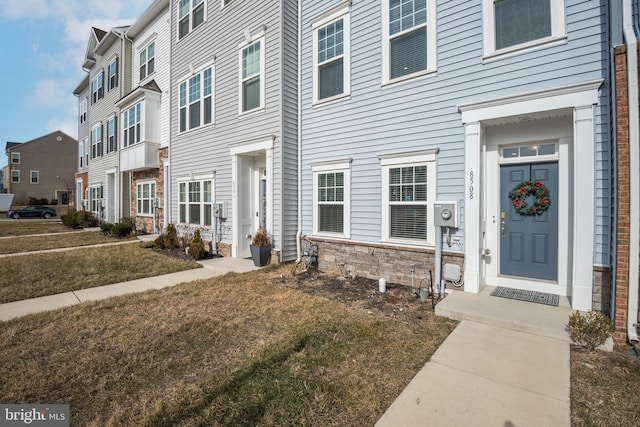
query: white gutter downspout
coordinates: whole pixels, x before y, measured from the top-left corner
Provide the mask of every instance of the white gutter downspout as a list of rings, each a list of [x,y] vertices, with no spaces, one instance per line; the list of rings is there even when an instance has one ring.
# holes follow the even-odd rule
[[[640,136],[639,127],[638,76],[637,38],[633,26],[633,14],[631,0],[623,0],[623,31],[627,53],[629,128],[629,185],[630,191],[629,202],[630,206],[629,249],[629,275],[627,318],[627,334],[629,342],[633,345],[637,345],[639,341],[637,332],[640,246],[640,195],[638,191],[640,187],[640,148],[639,144]]]
[[[297,254],[296,263],[300,263],[302,255],[301,246],[302,224],[302,152],[301,129],[302,117],[301,110],[302,100],[301,87],[302,61],[301,57],[302,35],[302,1],[298,1],[298,56],[297,54],[298,66],[297,86],[298,94],[297,118],[298,158],[298,181],[297,185],[298,197],[298,214],[297,218],[298,224],[298,230],[296,234],[296,250]]]

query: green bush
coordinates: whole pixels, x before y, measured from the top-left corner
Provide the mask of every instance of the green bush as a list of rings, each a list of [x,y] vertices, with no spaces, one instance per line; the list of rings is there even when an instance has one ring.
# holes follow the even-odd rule
[[[120,223],[125,224],[131,227],[131,228],[133,231],[136,227],[135,219],[131,217],[122,217],[120,221]]]
[[[599,312],[590,311],[584,314],[577,311],[569,317],[568,325],[572,336],[575,342],[580,345],[586,347],[590,352],[604,344],[611,335],[613,331],[613,326],[611,320],[606,316]]]
[[[88,211],[75,211],[61,217],[63,224],[68,227],[76,229],[97,226],[98,222],[94,215]]]
[[[177,247],[177,232],[173,224],[168,224],[167,227],[166,232],[160,235],[156,238],[154,242],[156,247],[162,249],[169,249]]]
[[[114,224],[110,223],[104,222],[105,223],[101,223],[100,226],[101,231],[105,234],[109,234],[111,232],[113,225]]]
[[[119,237],[125,237],[129,236],[132,232],[133,228],[130,223],[126,222],[121,222],[113,224],[110,231],[112,236]]]
[[[199,229],[198,228],[195,232],[193,239],[189,245],[188,250],[188,255],[195,260],[204,258],[206,253]]]

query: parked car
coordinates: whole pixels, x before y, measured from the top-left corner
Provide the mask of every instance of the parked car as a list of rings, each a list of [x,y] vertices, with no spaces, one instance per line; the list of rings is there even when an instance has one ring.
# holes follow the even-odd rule
[[[56,210],[52,208],[46,206],[38,205],[28,206],[21,209],[15,210],[11,210],[7,211],[7,217],[15,219],[19,219],[21,217],[42,217],[46,219],[56,216]]]

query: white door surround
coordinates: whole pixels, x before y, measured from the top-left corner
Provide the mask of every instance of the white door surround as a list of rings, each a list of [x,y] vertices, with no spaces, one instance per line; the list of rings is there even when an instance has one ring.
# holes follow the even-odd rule
[[[256,233],[258,222],[255,217],[255,212],[259,212],[259,182],[263,177],[260,172],[266,170],[266,184],[266,225],[269,233],[273,233],[273,148],[275,136],[229,144],[229,148],[232,159],[232,257],[243,257],[247,256],[249,240],[246,235]]]
[[[552,140],[558,144],[558,158],[560,171],[559,204],[561,212],[559,243],[559,271],[557,283],[536,283],[535,290],[570,296],[573,310],[591,310],[594,237],[593,233],[595,221],[594,205],[595,149],[594,107],[598,102],[598,91],[603,81],[597,80],[582,83],[466,104],[458,106],[465,129],[465,277],[465,291],[476,293],[486,284],[497,285],[506,284],[498,278],[495,261],[482,253],[497,240],[496,227],[493,222],[493,215],[497,213],[496,207],[498,152],[500,145],[506,142],[521,143]],[[510,286],[533,290],[531,281],[509,279]],[[578,198],[574,194],[574,183],[590,183],[580,187]],[[542,127],[526,124],[534,120],[545,120]],[[521,132],[520,140],[514,140],[513,128]]]

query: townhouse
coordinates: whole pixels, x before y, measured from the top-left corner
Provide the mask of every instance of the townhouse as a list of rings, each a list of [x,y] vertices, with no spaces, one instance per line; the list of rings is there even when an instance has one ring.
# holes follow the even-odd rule
[[[115,104],[119,113],[119,131],[121,143],[119,149],[119,170],[122,175],[121,194],[123,200],[122,215],[134,218],[137,231],[152,233],[160,232],[164,229],[165,206],[168,206],[167,180],[170,133],[170,32],[169,0],[155,0],[126,32],[126,38],[132,41],[131,78],[133,90],[122,97]]]
[[[439,261],[459,266],[461,274],[446,278],[468,292],[476,293],[486,284],[570,296],[573,309],[608,311],[611,246],[611,131],[607,9],[596,1],[536,1],[334,0],[303,0],[301,62],[302,232],[317,245],[320,268],[407,284],[422,282],[432,270],[440,280]],[[544,201],[535,197],[538,187],[546,190]],[[445,208],[450,215],[440,217]]]
[[[90,148],[89,141],[90,134],[89,121],[89,108],[88,110],[90,92],[89,75],[87,74],[76,88],[73,93],[78,99],[78,134],[77,169],[75,176],[76,183],[75,202],[76,209],[81,210],[88,208],[87,198],[88,192],[88,168]]]
[[[88,180],[85,196],[86,202],[86,209],[92,212],[101,220],[109,222],[117,222],[122,216],[122,212],[130,211],[130,199],[122,196],[128,193],[128,188],[124,187],[121,192],[121,185],[127,185],[128,180],[119,170],[119,160],[118,113],[116,102],[131,90],[131,56],[132,42],[126,37],[125,32],[129,27],[124,26],[105,31],[92,27],[83,66],[89,77],[89,88],[87,104],[87,120],[89,131],[87,174]],[[81,84],[76,91],[84,92]],[[81,109],[84,100],[80,100]]]
[[[172,2],[171,101],[171,140],[170,157],[171,191],[170,221],[186,229],[196,227],[206,229],[207,239],[216,242],[213,246],[223,256],[248,257],[251,238],[260,227],[268,229],[273,245],[273,259],[290,260],[296,258],[297,204],[297,30],[298,10],[296,1],[264,0],[184,0]]]

